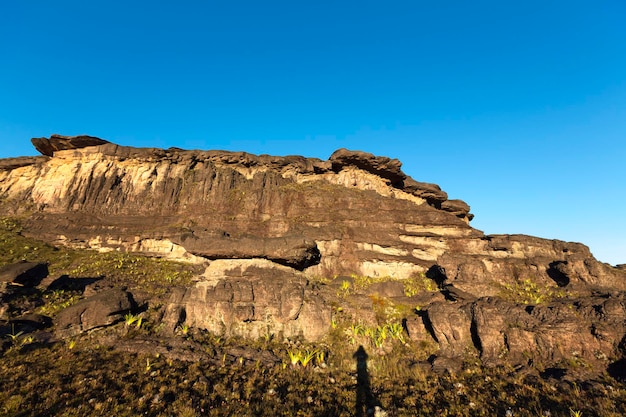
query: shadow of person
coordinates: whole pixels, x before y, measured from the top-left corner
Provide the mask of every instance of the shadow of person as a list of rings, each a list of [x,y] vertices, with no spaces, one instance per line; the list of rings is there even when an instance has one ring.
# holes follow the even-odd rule
[[[356,360],[357,375],[356,398],[356,409],[355,416],[360,417],[373,416],[376,405],[379,405],[375,398],[371,389],[369,375],[367,367],[367,362],[368,356],[363,346],[359,346],[359,347],[353,356]]]

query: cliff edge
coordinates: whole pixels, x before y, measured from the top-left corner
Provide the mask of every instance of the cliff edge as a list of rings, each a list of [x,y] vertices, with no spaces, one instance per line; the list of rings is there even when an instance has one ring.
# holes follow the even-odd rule
[[[436,185],[416,181],[402,172],[400,160],[340,148],[326,160],[294,156],[281,157],[234,152],[124,147],[90,136],[68,137],[56,135],[32,140],[43,157],[0,160],[0,209],[7,215],[22,219],[22,235],[76,248],[139,253],[203,266],[207,270],[186,287],[173,289],[164,307],[162,321],[171,331],[182,323],[224,334],[258,337],[268,331],[288,337],[301,336],[308,340],[321,340],[332,330],[339,310],[346,321],[376,322],[377,297],[383,297],[394,305],[412,306],[401,318],[406,335],[416,343],[427,340],[437,346],[435,358],[457,358],[471,348],[486,363],[543,361],[550,364],[573,357],[604,363],[619,360],[626,330],[626,271],[598,262],[583,244],[519,235],[487,235],[471,227],[470,206],[461,200],[452,200]],[[72,315],[63,318],[63,335],[73,331]]]

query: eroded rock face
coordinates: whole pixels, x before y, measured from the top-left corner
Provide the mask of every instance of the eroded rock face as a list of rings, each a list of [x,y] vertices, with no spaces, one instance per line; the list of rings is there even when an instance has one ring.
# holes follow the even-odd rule
[[[48,158],[40,156],[41,157],[26,157],[8,158],[0,160],[0,170],[10,171],[15,169],[40,163],[45,162]]]
[[[440,208],[448,197],[436,185],[415,182],[401,172],[400,162],[363,153],[343,150],[328,161],[298,157],[257,156],[239,152],[193,151],[127,148],[108,143],[97,146],[90,141],[88,147],[54,151],[54,158],[0,172],[0,195],[6,198],[4,205],[8,213],[36,209],[25,225],[25,233],[56,243],[107,250],[138,250],[148,241],[152,248],[164,247],[163,256],[185,257],[180,249],[211,259],[226,257],[261,257],[305,270],[313,276],[339,273],[358,273],[366,275],[406,275],[426,271],[447,248],[446,239],[461,237],[481,237],[482,233],[468,226],[469,214],[459,202]],[[167,251],[168,244],[158,245],[159,240],[177,245],[175,249]]]
[[[271,335],[321,340],[331,326],[331,305],[341,304],[336,287],[318,288],[309,283],[313,278],[358,275],[394,278],[393,284],[378,283],[362,293],[352,295],[354,303],[346,308],[356,320],[375,321],[374,299],[382,297],[420,309],[418,313],[407,313],[403,323],[412,343],[433,343],[439,348],[432,367],[444,369],[459,363],[467,352],[474,352],[486,363],[553,364],[578,358],[598,364],[599,370],[622,355],[619,345],[624,338],[626,270],[597,262],[585,245],[521,235],[486,235],[468,225],[473,216],[466,202],[451,199],[437,185],[418,182],[402,173],[400,161],[342,148],[325,161],[297,156],[279,157],[232,152],[122,147],[96,138],[55,136],[32,141],[46,157],[0,161],[0,210],[24,217],[22,233],[53,243],[85,248],[139,252],[189,262],[208,263],[207,272],[188,288],[173,288],[163,320],[172,332],[181,323],[223,334],[255,338]],[[92,316],[83,304],[74,306],[56,320],[59,331],[84,331],[118,319],[128,304],[122,293],[116,310]],[[402,278],[428,276],[439,286],[435,296],[405,296]]]
[[[319,263],[321,255],[315,241],[307,241],[301,237],[289,236],[277,238],[251,238],[247,237],[237,238],[232,238],[228,236],[209,236],[187,235],[183,235],[176,237],[171,237],[173,241],[183,247],[192,254],[208,259],[249,259],[258,258],[267,259],[300,270]]]
[[[61,311],[55,318],[56,333],[60,336],[65,337],[74,335],[101,327],[108,326],[122,320],[125,314],[136,308],[132,295],[128,292],[123,290],[114,288],[96,294],[80,301],[76,304]]]
[[[74,136],[69,136],[53,135],[49,138],[33,138],[31,141],[37,150],[43,155],[52,157],[54,153],[61,150],[76,149],[92,146],[96,146],[108,143],[108,141],[86,135]]]
[[[457,356],[460,357],[465,354],[466,349],[473,346],[471,330],[471,317],[470,306],[466,305],[465,306],[448,303],[434,303],[428,309],[427,323],[431,329],[434,340],[439,344],[441,351],[441,356],[453,357]]]
[[[356,152],[345,149],[339,149],[332,154],[329,159],[335,171],[339,172],[347,166],[353,166],[381,177],[390,181],[393,186],[403,187],[403,181],[408,177],[401,170],[402,163],[398,160],[385,157],[378,157],[372,154],[358,151]]]
[[[607,295],[586,298],[576,301],[558,301],[532,306],[509,302],[497,297],[485,297],[466,304],[438,303],[428,306],[426,321],[432,329],[431,334],[441,348],[439,355],[454,358],[463,357],[469,349],[474,349],[486,365],[499,365],[505,363],[522,365],[539,364],[547,366],[581,360],[598,371],[608,368],[609,356],[615,357],[619,343],[626,330],[626,305],[623,293],[615,297]],[[421,340],[427,338],[422,331]]]
[[[302,337],[309,340],[318,340],[329,331],[331,320],[331,309],[321,300],[315,300],[305,275],[263,259],[223,260],[213,262],[207,269],[202,280],[185,290],[175,292],[170,299],[164,320],[172,331],[179,325],[183,324],[209,330],[220,335],[235,335],[253,338],[266,337],[278,335],[282,337]]]

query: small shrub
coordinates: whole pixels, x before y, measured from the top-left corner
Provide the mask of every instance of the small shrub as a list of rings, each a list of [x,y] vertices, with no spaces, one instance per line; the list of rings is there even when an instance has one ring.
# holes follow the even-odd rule
[[[43,294],[44,305],[39,307],[38,312],[43,315],[52,316],[60,311],[77,303],[80,299],[80,293],[76,291],[55,290]]]
[[[14,346],[18,344],[19,340],[19,339],[23,334],[24,333],[23,331],[15,332],[15,325],[13,324],[11,325],[12,331],[7,336],[11,341]]]
[[[325,355],[326,354],[322,351],[321,355],[319,350],[306,348],[307,349],[296,349],[288,350],[288,356],[292,367],[297,367],[299,363],[301,366],[305,368],[315,359],[318,366],[324,363]]]
[[[433,280],[425,276],[423,272],[418,275],[407,279],[403,281],[404,285],[404,292],[406,296],[411,297],[419,294],[424,291],[431,292],[435,292],[439,290],[437,283]]]
[[[299,350],[289,350],[288,353],[291,365],[294,367],[300,362],[300,355],[301,355]]]
[[[526,304],[535,305],[552,301],[552,300],[565,297],[569,294],[561,289],[540,284],[529,278],[519,281],[517,281],[512,284],[506,284],[502,286],[501,295],[505,298],[519,303]]]
[[[306,349],[305,351],[301,352],[301,355],[300,362],[303,367],[307,367],[308,364],[313,360],[317,353],[317,351],[316,350],[312,350]]]
[[[131,326],[140,320],[140,317],[132,314],[132,313],[128,312],[124,317],[124,319],[126,326]]]
[[[404,334],[404,327],[399,323],[388,324],[389,331],[392,337],[399,340],[400,342],[405,343]]]
[[[349,295],[351,291],[351,284],[349,281],[345,280],[343,281],[342,281],[341,285],[338,291],[337,292],[337,296],[341,297],[345,297]]]
[[[189,332],[190,328],[190,326],[186,323],[180,324],[182,325],[177,326],[176,331],[180,334],[184,336],[187,336]]]

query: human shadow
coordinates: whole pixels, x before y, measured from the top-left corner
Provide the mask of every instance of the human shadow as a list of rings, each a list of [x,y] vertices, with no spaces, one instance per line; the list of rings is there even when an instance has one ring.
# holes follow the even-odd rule
[[[359,347],[353,356],[356,360],[357,374],[356,401],[356,406],[355,417],[364,417],[373,415],[375,408],[379,404],[374,395],[371,389],[370,380],[367,365],[368,356],[363,346],[359,346]]]

